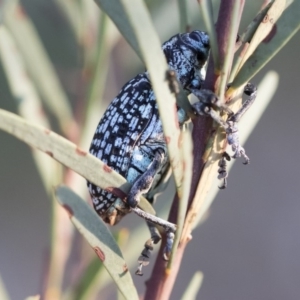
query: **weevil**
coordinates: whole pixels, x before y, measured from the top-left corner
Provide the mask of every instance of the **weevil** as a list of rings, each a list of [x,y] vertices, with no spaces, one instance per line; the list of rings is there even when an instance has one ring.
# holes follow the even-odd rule
[[[100,159],[114,170],[122,175],[132,186],[125,202],[108,192],[88,182],[88,186],[95,210],[104,221],[111,225],[115,225],[138,204],[140,195],[144,195],[151,204],[154,199],[152,191],[160,185],[169,168],[169,159],[166,144],[155,96],[147,70],[126,83],[117,96],[108,107],[97,127],[90,148],[90,153]],[[236,116],[242,115],[248,107],[241,109],[237,114],[233,114],[226,105],[219,103],[218,98],[210,91],[201,89],[205,74],[205,65],[210,51],[209,36],[204,32],[196,30],[190,33],[178,34],[172,37],[161,46],[170,69],[175,72],[178,81],[188,94],[193,93],[200,101],[193,105],[196,115],[203,115],[211,117],[224,127],[227,134],[227,139],[235,153],[235,157],[244,156],[248,162],[245,150],[239,145]],[[142,266],[149,263],[150,250],[161,238],[156,226],[147,220],[147,223],[152,237],[147,241],[139,259],[139,267],[136,274],[142,275]],[[172,248],[175,228],[166,228],[167,239],[163,257],[167,260]],[[219,178],[223,179],[225,185],[227,176],[226,165],[226,156],[223,156],[219,171]],[[183,109],[178,107],[178,121],[181,127],[188,119],[187,113]],[[221,119],[215,110],[226,111],[229,116],[228,122]]]

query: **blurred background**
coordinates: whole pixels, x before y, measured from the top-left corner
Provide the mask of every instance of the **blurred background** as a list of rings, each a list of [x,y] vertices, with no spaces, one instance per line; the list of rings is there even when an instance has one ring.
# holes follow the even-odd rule
[[[198,295],[198,299],[300,299],[300,243],[299,154],[300,144],[295,135],[298,131],[300,106],[298,93],[300,62],[299,32],[251,82],[257,84],[270,69],[278,72],[280,80],[276,94],[245,146],[252,163],[245,167],[239,160],[230,172],[228,189],[220,192],[210,208],[205,222],[193,232],[193,239],[188,245],[171,299],[180,299],[194,273],[199,270],[204,273],[204,282]],[[28,146],[0,131],[0,188],[1,192],[0,227],[0,273],[11,299],[20,299],[41,292],[50,249],[52,202],[45,189]],[[94,2],[86,3],[75,1],[77,6],[84,12],[76,27],[76,15],[70,18],[63,1],[25,0],[20,2],[24,10],[18,10],[18,18],[27,15],[34,25],[77,119],[82,122],[90,93],[93,66],[91,58],[95,53],[95,44],[99,9]],[[67,136],[87,149],[103,110],[127,81],[143,70],[140,60],[110,24],[111,36],[109,40],[110,50],[103,68],[103,76],[107,76],[102,96],[94,111],[90,126],[83,140],[81,128],[69,127],[63,131],[47,105],[43,106],[53,130]],[[156,1],[148,0],[147,4],[162,42],[179,31],[179,22],[177,2],[172,0]],[[4,69],[1,64],[0,69],[0,108],[18,113],[18,103],[11,93]],[[93,251],[86,245],[80,255],[72,250],[68,267],[69,273],[64,280],[65,288],[72,279],[72,272],[81,266],[78,260],[76,268],[71,263],[79,257],[93,257]],[[260,8],[261,1],[246,1],[240,32],[244,30]],[[112,232],[117,233],[122,228],[129,228],[128,236],[132,228],[145,227],[144,222],[135,216],[127,216]],[[196,1],[190,1],[189,7],[192,29],[203,29]],[[138,290],[142,294],[145,289],[144,281],[150,276],[154,258],[142,278],[132,275]],[[173,192],[159,198],[155,208],[159,212],[163,207],[167,209]],[[102,292],[101,299],[115,299],[114,286],[109,284]],[[81,242],[80,237],[75,234],[75,244]],[[215,1],[215,16],[219,1]],[[143,246],[144,240],[140,240],[139,248]],[[81,185],[85,180],[76,178]],[[63,223],[57,226],[68,226]],[[24,44],[28,42],[24,36]],[[36,59],[35,64],[41,63]]]

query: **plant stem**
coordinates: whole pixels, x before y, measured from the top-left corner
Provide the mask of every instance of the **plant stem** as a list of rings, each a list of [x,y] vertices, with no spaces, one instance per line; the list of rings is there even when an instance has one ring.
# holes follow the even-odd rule
[[[144,300],[150,300],[169,299],[179,270],[184,252],[187,244],[191,238],[191,227],[187,225],[188,229],[181,239],[172,268],[172,271],[168,275],[165,271],[165,267],[166,263],[162,260],[163,246],[161,246],[153,271],[151,278],[146,283],[147,288]],[[194,129],[193,127],[194,159],[193,173],[189,203],[189,208],[194,201],[198,201],[194,197],[196,193],[203,169],[206,162],[204,157],[206,157],[204,154],[207,146],[207,142],[214,132],[212,129],[212,122],[211,118],[199,117],[193,120]],[[222,64],[227,53],[222,50],[227,49],[228,34],[230,27],[230,22],[233,10],[232,8],[235,4],[236,0],[222,0],[220,6],[218,20],[216,26],[219,47],[220,51],[219,56],[221,64]],[[210,59],[206,78],[204,88],[216,91],[219,83],[218,82],[220,75],[216,73],[214,67],[212,59]],[[178,202],[177,196],[175,196],[169,216],[169,222],[176,222]],[[240,17],[242,12],[244,4],[244,0],[240,0]],[[231,61],[233,58],[233,52],[232,54]],[[163,240],[161,245],[164,245]]]
[[[180,267],[184,251],[188,241],[179,244],[174,258],[174,262],[172,265],[172,273],[166,273],[166,267],[167,263],[162,259],[165,242],[165,236],[162,237],[161,245],[151,277],[146,283],[147,291],[146,289],[145,300],[152,300],[169,299]],[[168,220],[172,220],[172,222],[176,222],[178,206],[178,196],[175,194],[172,206],[170,211]]]

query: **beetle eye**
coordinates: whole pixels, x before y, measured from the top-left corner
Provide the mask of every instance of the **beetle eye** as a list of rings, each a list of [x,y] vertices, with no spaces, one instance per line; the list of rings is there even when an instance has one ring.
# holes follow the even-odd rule
[[[189,38],[197,42],[202,44],[205,48],[209,47],[209,40],[207,34],[204,32],[196,31],[194,31],[189,34]]]
[[[206,48],[209,48],[210,47],[209,40],[205,41],[207,42],[203,42],[203,46]]]
[[[204,61],[206,60],[206,56],[202,53],[204,52],[198,52],[197,55],[197,59],[199,62]]]
[[[200,32],[194,31],[189,34],[189,38],[190,38],[198,42],[201,42],[201,35],[198,33]]]

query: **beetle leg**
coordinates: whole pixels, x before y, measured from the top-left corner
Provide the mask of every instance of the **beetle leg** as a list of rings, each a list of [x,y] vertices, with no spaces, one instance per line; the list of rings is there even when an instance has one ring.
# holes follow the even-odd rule
[[[159,171],[160,167],[165,155],[160,151],[156,151],[154,159],[147,169],[134,183],[131,188],[129,193],[128,194],[127,203],[128,203],[130,207],[136,207],[138,204],[140,200],[140,196],[147,193],[150,189],[152,185],[155,176],[158,171]]]
[[[233,121],[231,122],[237,123],[245,113],[251,106],[255,100],[257,95],[257,88],[254,84],[248,83],[247,83],[244,89],[244,93],[250,97],[244,101],[241,108],[234,114],[228,118],[228,121]]]
[[[142,267],[148,265],[151,254],[151,252],[153,249],[153,245],[158,243],[161,239],[161,237],[158,231],[158,230],[154,224],[150,222],[147,222],[147,224],[151,234],[151,238],[145,242],[144,248],[138,260],[139,265],[137,270],[134,274],[142,276],[143,275],[142,271]],[[169,228],[165,228],[166,234],[166,242],[164,250],[163,255],[164,260],[168,261],[169,260],[173,245],[175,234],[176,228],[173,227],[175,226],[170,226]]]
[[[223,183],[220,187],[219,185],[219,189],[225,189],[227,186],[227,179],[228,175],[227,166],[227,161],[230,161],[230,156],[226,153],[228,152],[224,152],[221,159],[218,164],[219,168],[218,170],[219,176],[218,174],[218,179],[223,179]]]
[[[244,157],[245,161],[244,164],[248,164],[250,161],[249,157],[247,156],[244,148],[240,145],[239,138],[239,133],[237,123],[245,113],[252,105],[256,98],[257,92],[257,88],[252,83],[247,83],[244,89],[244,93],[249,96],[243,103],[241,108],[235,113],[230,110],[226,104],[220,103],[218,99],[211,91],[207,90],[192,90],[193,94],[199,99],[199,102],[192,104],[197,114],[201,115],[205,115],[209,116],[221,126],[225,129],[228,143],[231,147],[234,153],[233,158]],[[227,176],[228,176],[226,168],[227,166],[226,162],[226,158],[223,154],[223,156],[219,163],[219,174],[218,178],[224,180],[223,184],[220,188],[222,189],[226,187],[227,183]],[[228,116],[228,120],[224,121],[214,108],[214,107],[221,111],[226,112]]]
[[[154,224],[150,222],[147,222],[148,227],[151,234],[151,238],[145,242],[144,248],[138,260],[139,265],[137,271],[136,270],[135,274],[141,276],[143,275],[142,271],[142,267],[147,265],[149,264],[149,260],[151,255],[151,251],[153,250],[153,244],[157,244],[161,239],[161,237],[158,230]]]
[[[132,209],[146,220],[151,234],[151,238],[145,243],[144,248],[138,260],[139,264],[136,274],[142,276],[142,267],[148,265],[150,256],[153,249],[153,244],[157,244],[161,238],[156,225],[161,225],[166,231],[167,239],[164,254],[164,258],[168,259],[172,248],[175,230],[174,225],[172,226],[167,222],[161,219],[150,215],[145,212],[140,210],[136,207],[139,202],[140,196],[147,193],[151,187],[155,176],[157,172],[160,168],[164,158],[164,153],[161,151],[156,151],[154,159],[147,169],[134,183],[128,195],[127,202]]]
[[[256,86],[250,83],[247,83],[244,89],[244,93],[249,96],[243,103],[241,108],[234,114],[230,116],[226,122],[228,124],[228,128],[226,129],[228,144],[231,145],[232,149],[235,153],[233,156],[233,158],[241,157],[242,156],[245,160],[244,164],[249,164],[250,160],[248,156],[246,154],[244,148],[240,145],[239,141],[239,137],[237,123],[245,113],[251,106],[255,100],[257,95],[257,90]]]

